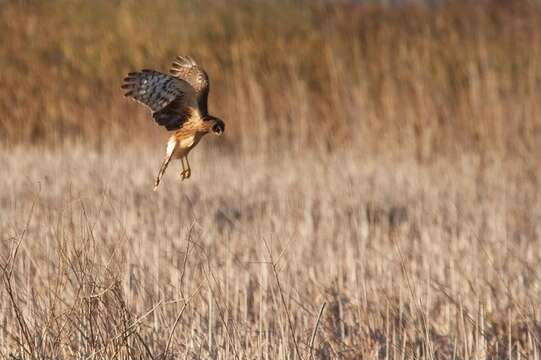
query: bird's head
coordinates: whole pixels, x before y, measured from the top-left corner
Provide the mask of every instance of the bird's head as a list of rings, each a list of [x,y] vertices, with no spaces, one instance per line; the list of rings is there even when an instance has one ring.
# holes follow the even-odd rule
[[[212,122],[211,129],[212,131],[215,135],[220,136],[224,133],[225,129],[225,123],[221,119],[214,117],[213,117],[209,120]]]

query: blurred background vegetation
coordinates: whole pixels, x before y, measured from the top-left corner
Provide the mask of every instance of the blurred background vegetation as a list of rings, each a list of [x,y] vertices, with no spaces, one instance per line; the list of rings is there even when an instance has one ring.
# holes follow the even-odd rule
[[[312,146],[326,151],[351,146],[367,155],[414,156],[419,160],[429,160],[439,155],[451,156],[466,151],[512,156],[529,157],[535,152],[539,134],[540,56],[540,38],[539,3],[525,0],[491,1],[408,2],[392,6],[376,1],[192,1],[133,1],[32,0],[0,2],[0,31],[4,40],[0,46],[0,111],[0,139],[3,144],[24,143],[55,145],[76,141],[99,146],[106,143],[153,142],[164,135],[141,107],[124,99],[119,86],[125,72],[142,68],[153,68],[166,72],[177,53],[191,55],[206,68],[211,77],[210,110],[227,121],[227,136],[220,146],[231,151],[254,150],[268,152],[286,148],[297,152]]]

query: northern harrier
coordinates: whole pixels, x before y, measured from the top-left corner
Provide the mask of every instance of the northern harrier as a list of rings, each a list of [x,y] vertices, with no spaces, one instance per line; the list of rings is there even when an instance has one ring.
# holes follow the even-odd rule
[[[139,72],[129,72],[121,87],[126,91],[125,96],[133,99],[150,108],[154,120],[160,125],[173,132],[167,143],[166,153],[155,181],[154,190],[156,190],[165,171],[171,159],[180,159],[182,164],[181,180],[191,177],[191,171],[187,156],[191,149],[196,146],[203,136],[211,131],[217,135],[222,135],[225,129],[225,123],[220,119],[208,114],[207,102],[209,90],[209,76],[192,58],[179,56],[172,64],[169,75],[153,70],[144,69]]]

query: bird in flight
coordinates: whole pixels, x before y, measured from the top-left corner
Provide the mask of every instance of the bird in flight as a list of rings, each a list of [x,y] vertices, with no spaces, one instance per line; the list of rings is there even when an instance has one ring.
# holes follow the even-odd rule
[[[166,74],[153,70],[145,69],[138,72],[130,72],[124,79],[121,88],[126,91],[125,95],[150,108],[154,121],[172,132],[167,144],[166,152],[154,184],[155,191],[171,159],[180,159],[182,164],[180,175],[182,180],[189,178],[191,174],[191,169],[188,160],[188,154],[199,142],[204,135],[211,132],[217,135],[222,135],[226,127],[222,120],[209,114],[207,103],[209,91],[209,78],[206,72],[191,58],[187,56],[178,56],[170,68],[170,74]]]

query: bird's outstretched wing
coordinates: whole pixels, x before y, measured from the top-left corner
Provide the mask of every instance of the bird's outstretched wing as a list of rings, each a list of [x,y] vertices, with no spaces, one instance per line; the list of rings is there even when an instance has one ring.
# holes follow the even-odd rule
[[[204,116],[208,114],[207,105],[209,89],[209,79],[208,75],[203,68],[202,68],[191,58],[187,56],[178,56],[171,66],[170,70],[170,74],[175,77],[183,80],[187,82],[195,89],[198,105],[201,112]]]
[[[198,108],[195,89],[186,81],[157,71],[145,69],[139,72],[132,72],[125,78],[121,88],[126,90],[125,96],[132,98],[150,108],[153,114],[153,117],[158,124],[164,126],[169,130],[179,129],[190,117]]]

